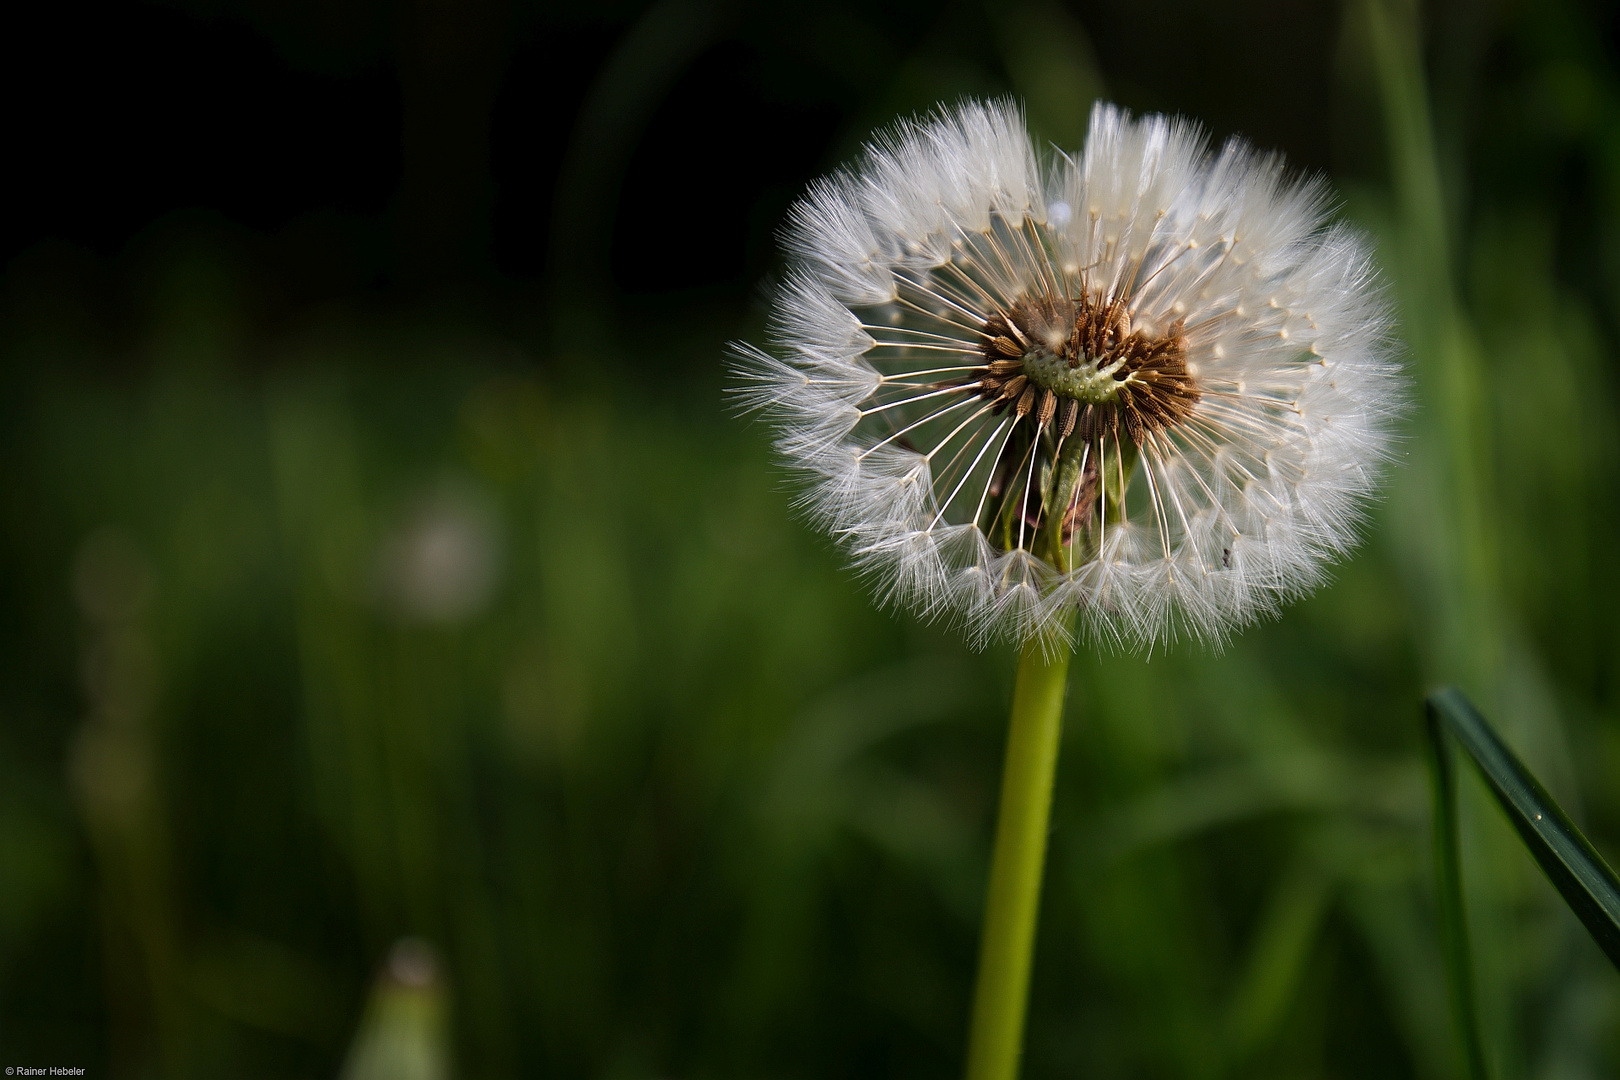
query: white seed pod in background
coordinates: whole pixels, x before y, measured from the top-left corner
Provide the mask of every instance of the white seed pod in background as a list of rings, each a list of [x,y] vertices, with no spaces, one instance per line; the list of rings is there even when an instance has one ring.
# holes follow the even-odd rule
[[[1098,104],[1080,157],[1037,153],[1015,105],[969,102],[882,133],[854,166],[815,183],[792,211],[784,240],[793,263],[773,302],[770,351],[737,346],[738,399],[773,420],[779,453],[809,481],[802,502],[814,520],[840,538],[886,600],[963,624],[976,644],[995,639],[1066,641],[1077,610],[1088,638],[1139,647],[1185,634],[1211,643],[1320,584],[1326,563],[1348,551],[1384,464],[1404,388],[1388,342],[1389,317],[1363,237],[1328,220],[1323,185],[1286,178],[1281,161],[1232,140],[1212,154],[1193,125]]]

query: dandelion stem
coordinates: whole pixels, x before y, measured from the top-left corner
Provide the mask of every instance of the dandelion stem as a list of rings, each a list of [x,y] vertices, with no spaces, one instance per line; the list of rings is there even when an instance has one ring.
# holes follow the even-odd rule
[[[1014,692],[968,1047],[967,1080],[1014,1080],[1018,1074],[1053,786],[1070,654],[1065,646],[1052,651],[1051,644],[1032,639],[1023,646]]]

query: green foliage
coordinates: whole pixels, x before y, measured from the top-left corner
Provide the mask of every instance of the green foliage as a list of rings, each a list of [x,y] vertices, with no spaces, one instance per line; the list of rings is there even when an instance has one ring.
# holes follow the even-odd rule
[[[0,409],[0,1043],[16,1061],[72,1063],[124,1078],[358,1076],[381,1032],[446,1032],[453,1076],[942,1076],[960,1069],[1013,656],[969,653],[951,632],[875,611],[832,547],[798,521],[760,433],[723,414],[717,360],[725,338],[759,333],[741,318],[634,305],[585,351],[472,315],[326,310],[284,324],[260,317],[231,250],[181,236],[140,270],[129,325],[101,326],[88,287],[50,285],[50,252],[12,266],[5,284]],[[1405,454],[1359,552],[1330,586],[1224,651],[1075,657],[1032,991],[1026,1077],[1460,1077],[1448,1011],[1415,703],[1440,680],[1466,687],[1603,851],[1620,838],[1620,568],[1612,554],[1620,497],[1614,341],[1620,318],[1620,88],[1592,30],[1573,9],[1509,10],[1498,25],[1436,28],[1435,80],[1424,80],[1414,20],[1382,6],[1350,6],[1338,58],[1347,214],[1376,232],[1416,383]],[[1620,981],[1482,793],[1459,789],[1460,870],[1469,901],[1485,1051],[1493,1076],[1608,1075],[1620,1069]],[[1019,88],[1039,123],[1072,138],[1074,98],[1100,85],[1077,21],[1033,47],[952,10],[938,35],[879,80],[861,63],[857,115],[873,122],[965,89]],[[431,942],[443,964],[427,998],[389,983],[389,951],[406,936]],[[1141,90],[1146,50],[1119,61],[1096,49],[1125,104],[1203,111]],[[856,40],[854,8],[825,15],[844,29],[792,41],[808,53]],[[1046,9],[1022,4],[993,26],[1024,27]]]
[[[1487,723],[1460,692],[1451,687],[1428,697],[1429,737],[1438,756],[1448,753],[1442,741],[1444,732],[1454,736],[1471,757],[1533,857],[1602,950],[1620,968],[1620,882],[1597,851],[1535,778],[1500,740]],[[1455,831],[1455,800],[1448,795],[1441,798],[1447,818],[1436,826],[1449,834]],[[1436,770],[1437,783],[1451,783],[1450,766]]]
[[[1620,881],[1577,827],[1460,692],[1449,687],[1430,695],[1426,703],[1427,731],[1434,788],[1436,860],[1442,937],[1455,1013],[1470,1076],[1483,1079],[1487,1074],[1480,1042],[1458,849],[1457,804],[1451,750],[1452,738],[1467,752],[1519,836],[1568,906],[1615,965],[1620,969]]]

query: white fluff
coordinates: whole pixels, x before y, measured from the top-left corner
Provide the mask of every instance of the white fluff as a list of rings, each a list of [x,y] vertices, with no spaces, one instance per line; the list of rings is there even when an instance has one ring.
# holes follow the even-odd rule
[[[744,345],[736,349],[741,403],[773,418],[780,454],[808,480],[802,503],[815,521],[841,539],[884,600],[962,623],[978,645],[993,639],[1065,641],[1076,620],[1091,640],[1135,648],[1186,634],[1211,643],[1322,583],[1326,562],[1348,551],[1388,453],[1404,390],[1388,341],[1389,317],[1363,237],[1328,220],[1322,185],[1289,180],[1279,160],[1232,140],[1212,154],[1196,127],[1156,115],[1135,119],[1109,104],[1095,107],[1082,155],[1037,154],[1015,105],[969,102],[878,136],[856,165],[815,183],[792,211],[785,240],[795,264],[775,296],[770,342],[776,356]],[[1132,325],[1155,334],[1184,319],[1187,367],[1201,392],[1193,417],[1143,442],[1118,520],[1102,520],[1094,555],[1064,573],[1017,542],[1008,549],[981,526],[997,459],[1018,417],[940,382],[983,362],[986,320],[1059,277],[1123,298]],[[1104,476],[1121,449],[1117,438],[1097,449]],[[1034,448],[1025,485],[1038,483]]]

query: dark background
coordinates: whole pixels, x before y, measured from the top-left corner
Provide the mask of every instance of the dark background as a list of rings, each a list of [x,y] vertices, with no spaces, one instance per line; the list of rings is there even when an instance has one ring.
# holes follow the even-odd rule
[[[60,4],[7,13],[0,43],[6,185],[0,280],[0,1054],[9,1065],[80,1065],[96,1076],[935,1076],[959,1069],[1012,656],[872,608],[834,549],[799,522],[759,430],[724,413],[724,342],[760,339],[764,290],[779,264],[773,236],[794,196],[892,119],[967,95],[1016,94],[1039,135],[1078,149],[1092,98],[1198,118],[1217,140],[1236,133],[1333,182],[1341,211],[1377,239],[1415,386],[1402,463],[1358,553],[1330,588],[1218,654],[1183,646],[1148,658],[1081,652],[1075,671],[1032,1005],[1026,1076],[1458,1076],[1435,938],[1416,702],[1437,681],[1463,684],[1611,855],[1620,832],[1616,525],[1620,523],[1620,91],[1612,9],[1575,3],[1394,5],[1265,3],[563,4],[422,3]],[[1472,786],[1464,836],[1483,1005],[1496,1075],[1597,1076],[1620,1068],[1620,984]]]
[[[1036,47],[1045,10],[953,5],[811,5],[797,10],[742,4],[540,6],[482,1],[468,4],[57,5],[13,18],[4,45],[13,212],[3,226],[6,261],[56,240],[112,260],[179,217],[231,234],[255,256],[280,312],[353,296],[457,295],[514,308],[547,306],[544,286],[598,290],[628,299],[696,293],[738,305],[773,264],[772,231],[805,179],[838,163],[874,124],[962,93],[1006,93],[1020,80],[1008,70],[1006,38],[1029,32]],[[1332,52],[1341,19],[1338,10],[1257,3],[1222,12],[1097,4],[1058,12],[1057,38],[1080,46],[1069,62],[1139,110],[1192,111],[1218,135],[1240,132],[1314,172],[1334,167]],[[1071,102],[1057,126],[1083,122],[1088,104]]]

